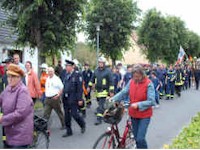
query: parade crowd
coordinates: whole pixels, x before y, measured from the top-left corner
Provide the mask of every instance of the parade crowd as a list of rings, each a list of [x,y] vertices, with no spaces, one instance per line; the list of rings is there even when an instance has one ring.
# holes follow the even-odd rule
[[[145,138],[147,130],[152,114],[153,108],[160,108],[160,99],[167,100],[174,100],[176,96],[181,98],[181,91],[186,90],[195,85],[196,90],[199,90],[200,71],[187,64],[185,65],[179,64],[166,66],[162,64],[151,65],[147,64],[137,64],[129,65],[125,67],[120,63],[112,68],[106,65],[106,60],[104,57],[100,57],[98,61],[98,67],[92,71],[90,64],[86,61],[83,65],[83,68],[78,68],[77,64],[72,60],[65,60],[65,62],[58,61],[58,65],[54,67],[49,66],[45,63],[40,65],[39,78],[32,65],[32,62],[28,61],[23,64],[20,62],[20,58],[18,54],[14,54],[13,57],[10,57],[3,61],[4,66],[3,71],[1,68],[0,97],[0,105],[1,109],[0,122],[3,128],[3,137],[6,136],[4,140],[4,146],[8,148],[26,148],[31,144],[33,135],[33,125],[34,105],[38,99],[42,102],[44,109],[43,117],[49,120],[53,109],[56,112],[60,121],[60,129],[65,131],[62,137],[65,138],[73,135],[71,121],[72,117],[80,127],[80,132],[84,134],[87,126],[85,121],[87,109],[91,107],[92,103],[92,98],[95,97],[98,104],[95,114],[96,118],[94,125],[100,125],[103,121],[104,106],[109,96],[112,101],[117,101],[122,100],[126,103],[130,103],[129,114],[131,116],[134,131],[133,132],[136,142],[137,148],[148,148],[147,143]],[[65,68],[62,67],[62,63],[65,63]]]

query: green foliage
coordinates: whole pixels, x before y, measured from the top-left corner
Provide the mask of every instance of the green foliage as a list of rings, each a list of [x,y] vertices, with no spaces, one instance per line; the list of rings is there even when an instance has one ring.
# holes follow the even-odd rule
[[[200,57],[200,39],[199,35],[198,35],[195,33],[191,31],[188,31],[187,34],[188,39],[187,37],[186,48],[186,53],[191,56],[193,57],[196,56]]]
[[[18,34],[17,44],[24,46],[28,44],[30,46],[34,48],[37,47],[41,53],[48,55],[56,54],[58,50],[62,51],[72,49],[76,40],[75,29],[79,27],[81,18],[81,14],[83,13],[83,8],[87,1],[83,0],[33,0],[35,1],[29,0],[2,0],[2,7],[7,10],[11,12],[12,15],[11,22],[14,28],[15,27]]]
[[[143,49],[144,54],[146,54],[147,58],[152,62],[162,61],[168,64],[173,63],[178,60],[177,59],[180,45],[186,50],[188,49],[190,51],[186,51],[187,54],[196,55],[198,56],[200,51],[200,46],[199,48],[200,41],[198,36],[186,29],[185,24],[180,18],[173,16],[164,16],[159,12],[155,9],[150,9],[145,15],[141,24],[138,28],[139,44],[145,45],[145,49]]]
[[[93,48],[83,43],[77,43],[73,56],[75,56],[73,57],[80,61],[81,64],[85,64],[83,63],[87,62],[89,63],[91,68],[95,68],[96,64],[96,54],[94,50],[92,49]]]
[[[100,52],[106,56],[109,57],[113,60],[121,59],[122,57],[122,52],[128,50],[128,49],[130,45],[130,36],[132,32],[134,20],[135,22],[140,11],[137,6],[137,3],[132,1],[133,0],[92,0],[94,1],[90,1],[89,6],[87,12],[87,18],[86,16],[87,25],[86,30],[89,35],[88,39],[89,39],[94,46],[96,45],[96,30],[95,23],[100,23],[102,24],[100,28]]]
[[[173,141],[172,145],[169,146],[169,148],[176,149],[199,149],[200,147],[200,113],[198,113],[197,116],[196,116],[192,119],[191,124],[187,127],[185,127],[182,131]]]

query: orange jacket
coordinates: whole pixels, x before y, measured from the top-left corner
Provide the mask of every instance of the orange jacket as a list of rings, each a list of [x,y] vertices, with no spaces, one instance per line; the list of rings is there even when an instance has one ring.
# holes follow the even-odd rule
[[[45,86],[46,80],[48,76],[49,75],[45,72],[42,72],[41,76],[40,77],[40,84],[42,93],[46,92],[45,91]]]
[[[32,98],[39,98],[42,94],[42,93],[40,85],[38,78],[36,74],[32,69],[30,73],[28,73],[28,83],[26,83],[28,87],[30,94]]]

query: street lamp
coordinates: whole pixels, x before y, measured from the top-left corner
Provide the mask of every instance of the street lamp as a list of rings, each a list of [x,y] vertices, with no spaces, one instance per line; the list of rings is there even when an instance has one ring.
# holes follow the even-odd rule
[[[96,50],[96,56],[97,62],[97,66],[98,68],[98,64],[99,52],[99,39],[100,25],[101,27],[102,23],[94,23],[94,24],[96,27],[96,45],[97,43],[96,47],[97,45]]]

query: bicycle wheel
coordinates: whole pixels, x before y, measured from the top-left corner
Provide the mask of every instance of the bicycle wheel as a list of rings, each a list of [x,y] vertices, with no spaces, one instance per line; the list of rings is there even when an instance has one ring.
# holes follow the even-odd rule
[[[97,140],[93,146],[93,149],[112,149],[116,148],[116,145],[114,136],[110,133],[105,133],[101,135]]]
[[[125,148],[128,149],[136,149],[136,144],[134,136],[132,132],[132,128],[130,126],[129,129],[126,139],[125,144]]]
[[[36,131],[35,136],[34,134],[33,144],[33,148],[38,149],[48,149],[49,145],[49,137],[48,133],[39,131]]]

